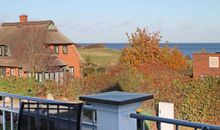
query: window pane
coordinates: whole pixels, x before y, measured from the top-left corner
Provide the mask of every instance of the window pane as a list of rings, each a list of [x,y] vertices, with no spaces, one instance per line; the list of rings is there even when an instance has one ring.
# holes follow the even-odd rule
[[[45,73],[45,79],[48,80],[49,78],[49,73]]]
[[[59,73],[57,72],[55,72],[55,81],[58,82],[59,82]]]
[[[0,68],[0,73],[1,71],[0,76],[4,76],[2,77],[6,76],[6,68]]]
[[[63,54],[67,54],[68,52],[68,46],[67,45],[63,45],[62,48]]]
[[[50,80],[54,80],[54,73],[50,73]]]
[[[10,70],[10,75],[13,76],[14,74],[14,69],[12,67]]]
[[[28,74],[28,78],[31,78],[32,75],[29,71]]]
[[[2,46],[0,46],[0,56],[2,56],[3,50],[2,51]]]
[[[74,67],[70,67],[69,69],[70,71],[70,75],[73,76],[74,76]]]
[[[43,73],[40,73],[38,74],[39,78],[38,80],[40,81],[38,82],[42,82],[43,79],[42,74]]]
[[[19,76],[20,79],[22,74],[22,69],[19,68],[18,72]]]
[[[59,46],[58,45],[54,45],[54,53],[57,54],[59,53]]]
[[[2,47],[4,48],[4,56],[8,56],[7,52],[8,54],[7,50],[8,52],[8,50],[7,46]]]

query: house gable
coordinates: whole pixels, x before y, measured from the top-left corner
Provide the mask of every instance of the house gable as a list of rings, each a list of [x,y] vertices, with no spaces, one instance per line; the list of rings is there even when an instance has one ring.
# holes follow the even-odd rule
[[[0,27],[0,46],[1,48],[1,43],[5,43],[3,44],[8,48],[7,55],[10,56],[10,60],[6,58],[4,59],[0,59],[1,60],[6,62],[2,62],[2,66],[15,67],[22,67],[25,72],[28,72],[28,68],[26,64],[19,61],[16,61],[15,55],[19,57],[19,53],[13,50],[13,48],[16,48],[15,43],[17,44],[16,38],[17,39],[21,36],[20,33],[21,33],[23,28],[28,27],[39,27],[43,28],[47,30],[46,35],[45,41],[43,43],[49,45],[47,46],[51,46],[58,45],[60,51],[68,51],[64,54],[56,55],[52,55],[52,56],[57,58],[52,58],[56,64],[55,66],[59,66],[61,67],[65,66],[70,67],[74,67],[75,76],[79,77],[80,73],[80,56],[75,46],[71,40],[69,39],[59,31],[52,20],[40,21],[28,21],[27,17],[25,14],[24,16],[20,16],[20,22],[7,23],[3,23]],[[17,43],[20,45],[18,46],[22,46],[25,44],[21,43]],[[66,46],[66,49],[62,50],[64,45]],[[4,52],[0,49],[0,54]],[[0,65],[1,67],[1,62]]]

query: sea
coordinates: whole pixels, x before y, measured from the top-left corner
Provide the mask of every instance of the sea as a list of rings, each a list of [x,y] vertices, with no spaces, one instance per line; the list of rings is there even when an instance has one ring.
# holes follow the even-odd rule
[[[174,47],[179,49],[183,54],[190,57],[191,59],[192,57],[192,53],[200,52],[201,50],[205,50],[206,52],[213,53],[220,52],[220,43],[171,43],[167,44],[170,48],[174,48]],[[126,47],[129,44],[123,43],[105,43],[105,47],[107,48],[120,50]],[[162,48],[165,44],[163,43],[161,43],[160,45]],[[82,45],[86,45],[84,44],[79,44]]]

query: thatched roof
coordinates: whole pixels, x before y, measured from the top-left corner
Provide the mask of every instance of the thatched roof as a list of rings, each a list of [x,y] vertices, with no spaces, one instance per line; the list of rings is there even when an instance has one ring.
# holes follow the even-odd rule
[[[3,23],[0,27],[0,45],[6,45],[11,49],[13,45],[12,43],[17,43],[17,39],[20,39],[22,35],[19,34],[22,33],[22,28],[29,27],[35,27],[37,26],[43,28],[41,29],[46,29],[45,44],[73,44],[73,42],[61,33],[55,26],[53,21],[49,20],[45,21],[29,21],[25,23],[16,22],[10,23]],[[26,66],[24,62],[23,64],[17,61],[16,58],[13,58],[13,55],[19,55],[19,52],[18,54],[14,54],[13,50],[11,50],[12,56],[2,57],[0,57],[0,66],[20,67],[24,67],[26,70],[29,68],[24,66]],[[56,58],[50,58],[54,60],[49,61],[52,63],[53,63],[54,66],[63,66],[66,64]],[[24,44],[20,43],[18,43],[22,46]]]
[[[50,21],[31,21],[24,24],[18,23],[20,22],[8,23],[4,23],[0,26],[0,44],[7,44],[7,42],[6,43],[4,42],[1,43],[1,41],[9,41],[14,40],[15,39],[11,37],[19,36],[18,34],[22,28],[26,26],[30,27],[32,26],[34,27],[39,26],[45,28],[43,29],[47,29],[47,34],[45,43],[52,44],[73,44],[73,42],[65,36],[55,27],[54,22],[49,20]]]
[[[16,59],[12,58],[7,58],[3,57],[5,58],[0,58],[0,66],[13,67],[21,67],[18,63]]]

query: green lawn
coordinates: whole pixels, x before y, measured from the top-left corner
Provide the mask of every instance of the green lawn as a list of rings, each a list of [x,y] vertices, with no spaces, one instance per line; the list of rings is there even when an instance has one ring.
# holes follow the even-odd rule
[[[90,62],[97,64],[101,66],[104,66],[117,63],[119,59],[121,52],[119,50],[115,50],[106,48],[89,48],[91,49],[85,48],[78,48],[78,50],[83,58],[84,58],[85,62],[88,59],[90,59]]]

